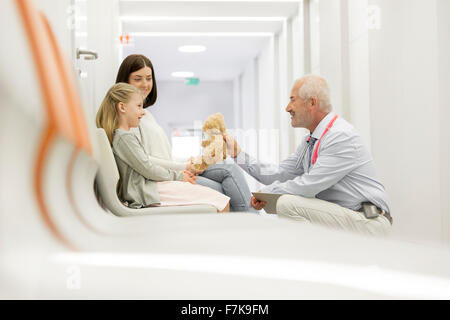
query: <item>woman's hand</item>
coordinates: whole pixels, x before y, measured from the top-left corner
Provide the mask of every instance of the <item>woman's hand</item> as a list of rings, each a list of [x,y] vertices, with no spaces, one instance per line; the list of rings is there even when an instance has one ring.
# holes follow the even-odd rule
[[[227,147],[227,152],[231,157],[236,158],[241,151],[241,149],[237,142],[234,139],[227,131],[224,135],[223,133],[223,138],[226,143]]]
[[[193,159],[195,158],[191,157],[186,164],[185,170],[190,171],[188,172],[194,173],[192,172],[193,170]]]
[[[185,170],[184,172],[183,170],[183,182],[188,182],[192,184],[196,184],[196,181],[197,177],[189,171]]]

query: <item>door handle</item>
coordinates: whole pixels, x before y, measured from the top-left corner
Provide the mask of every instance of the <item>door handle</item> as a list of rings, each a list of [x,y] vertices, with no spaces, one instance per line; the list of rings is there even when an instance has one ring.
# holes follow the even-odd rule
[[[79,59],[80,59],[81,56],[84,56],[84,60],[96,60],[98,57],[98,53],[94,51],[81,49],[77,48],[76,53],[76,58]]]

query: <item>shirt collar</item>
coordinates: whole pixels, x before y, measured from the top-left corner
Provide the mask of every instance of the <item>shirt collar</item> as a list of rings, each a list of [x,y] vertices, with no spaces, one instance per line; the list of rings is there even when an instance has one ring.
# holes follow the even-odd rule
[[[335,113],[333,112],[329,112],[320,122],[311,135],[313,138],[320,139],[323,133],[328,125],[331,121],[335,115]]]

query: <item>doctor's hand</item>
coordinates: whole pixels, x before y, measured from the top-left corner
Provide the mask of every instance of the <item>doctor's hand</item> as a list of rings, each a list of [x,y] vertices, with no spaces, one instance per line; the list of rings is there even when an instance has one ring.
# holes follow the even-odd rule
[[[227,152],[231,157],[236,158],[241,151],[241,149],[237,142],[234,139],[227,131],[224,135],[223,133],[223,138],[226,143],[227,147]]]
[[[267,204],[267,202],[258,200],[253,196],[252,195],[251,201],[251,205],[254,209],[259,210],[263,209]]]

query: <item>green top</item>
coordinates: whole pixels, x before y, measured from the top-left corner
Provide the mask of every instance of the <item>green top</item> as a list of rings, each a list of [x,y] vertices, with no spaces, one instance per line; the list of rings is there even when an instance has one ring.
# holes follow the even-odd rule
[[[130,131],[125,131],[117,128],[114,133],[112,148],[118,168],[121,180],[121,184],[119,192],[121,199],[128,202],[130,207],[135,208],[146,207],[155,204],[160,204],[157,186],[157,181],[173,181],[175,180],[182,181],[183,177],[183,172],[165,168],[157,164],[152,163],[143,146],[135,134]]]

